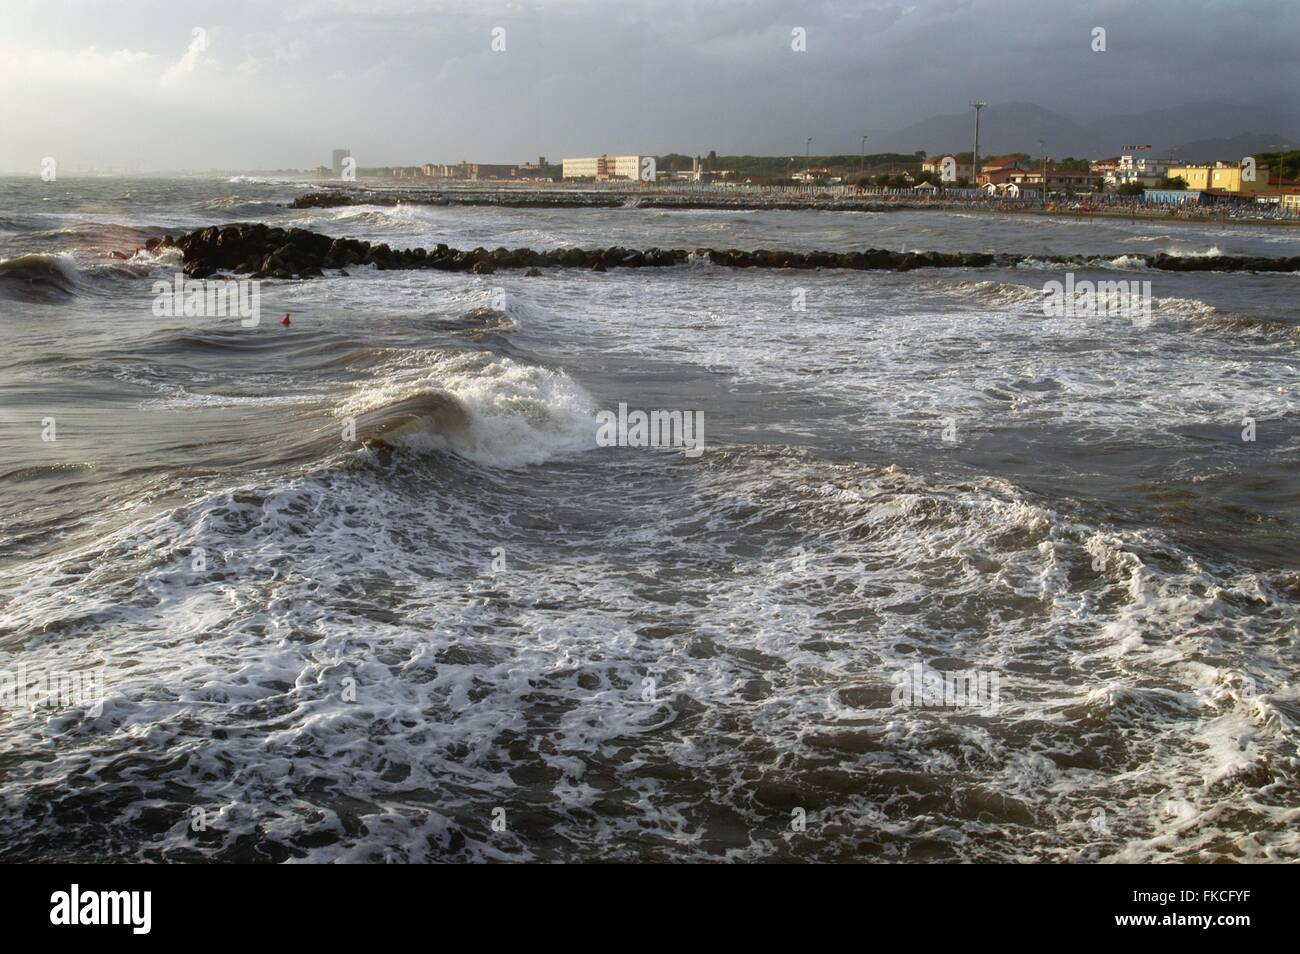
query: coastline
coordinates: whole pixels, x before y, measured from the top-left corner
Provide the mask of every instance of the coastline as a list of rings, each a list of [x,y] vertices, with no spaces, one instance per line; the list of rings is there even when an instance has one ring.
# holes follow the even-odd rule
[[[965,212],[996,215],[1030,215],[1084,219],[1101,218],[1222,225],[1300,227],[1300,218],[1240,217],[1207,214],[1179,215],[1175,207],[1103,208],[1085,211],[1074,209],[1046,209],[1026,203],[1006,204],[1012,200],[941,200],[919,201],[914,199],[871,194],[834,196],[827,194],[791,198],[789,193],[702,193],[647,190],[589,190],[505,185],[491,188],[458,188],[378,185],[339,185],[324,183],[320,189],[306,193],[285,206],[289,208],[323,208],[362,204],[381,205],[405,204],[491,206],[506,208],[633,208],[662,210],[883,212],[898,211]]]
[[[1243,219],[1226,216],[1184,216],[1146,212],[1134,213],[1130,211],[1102,210],[1083,212],[1071,209],[1046,210],[1042,209],[975,210],[968,211],[985,211],[996,214],[1023,214],[1053,217],[1084,219],[1102,218],[1198,225],[1209,224],[1239,226],[1255,226],[1300,227],[1300,218],[1290,219],[1256,218]]]

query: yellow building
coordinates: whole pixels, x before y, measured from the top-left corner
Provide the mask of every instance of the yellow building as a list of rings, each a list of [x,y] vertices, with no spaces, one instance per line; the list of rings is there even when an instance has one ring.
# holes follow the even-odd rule
[[[1246,166],[1223,163],[1216,163],[1212,165],[1191,165],[1170,167],[1167,174],[1169,178],[1181,177],[1187,184],[1187,189],[1201,191],[1212,190],[1233,193],[1252,193],[1267,191],[1269,176],[1267,168],[1256,168],[1254,180],[1242,179]]]

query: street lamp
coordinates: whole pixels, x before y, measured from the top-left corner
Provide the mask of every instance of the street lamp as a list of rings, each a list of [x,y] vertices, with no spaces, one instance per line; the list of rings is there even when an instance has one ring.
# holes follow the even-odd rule
[[[972,182],[978,188],[979,163],[979,142],[980,112],[988,103],[980,101],[969,104],[976,110],[974,148],[972,160]]]
[[[860,175],[865,171],[865,148],[868,136],[864,134],[861,138],[861,148],[860,171]]]

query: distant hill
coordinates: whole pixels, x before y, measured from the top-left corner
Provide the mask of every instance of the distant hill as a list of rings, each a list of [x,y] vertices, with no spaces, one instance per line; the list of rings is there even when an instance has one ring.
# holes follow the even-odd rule
[[[1174,148],[1174,154],[1181,160],[1187,162],[1212,162],[1219,159],[1237,161],[1246,156],[1258,157],[1262,154],[1282,152],[1296,149],[1300,142],[1286,139],[1276,134],[1245,133],[1229,138],[1202,139],[1182,144]]]
[[[796,156],[727,155],[717,156],[710,160],[701,156],[705,171],[728,170],[739,175],[767,175],[784,176],[808,166],[855,170],[861,165],[867,172],[919,165],[921,160],[914,154],[874,153],[861,154]],[[692,157],[677,152],[656,156],[656,168],[662,171],[686,171],[692,169]]]
[[[1103,158],[1118,155],[1125,145],[1150,145],[1155,156],[1183,147],[1196,147],[1198,153],[1178,158],[1200,159],[1202,154],[1226,148],[1225,156],[1236,155],[1236,140],[1251,135],[1252,150],[1300,140],[1300,104],[1282,100],[1262,106],[1217,102],[1205,102],[1118,115],[1091,121],[1074,119],[1032,103],[1020,102],[993,104],[983,110],[981,121],[981,154],[992,155],[1019,152],[1039,155],[1038,139],[1043,139],[1050,156]],[[873,136],[872,147],[906,154],[922,149],[931,154],[972,150],[974,131],[974,112],[968,109],[960,113],[931,117],[897,131]],[[1207,132],[1218,132],[1224,135],[1223,146],[1205,138]],[[1276,134],[1257,135],[1250,130],[1278,130]],[[1252,154],[1251,148],[1239,154]]]
[[[1032,103],[1014,102],[987,106],[981,114],[981,155],[998,155],[1016,152],[1039,153],[1038,139],[1045,139],[1052,156],[1087,155],[1092,138],[1087,128],[1072,120]],[[909,154],[924,149],[931,155],[972,150],[974,135],[974,114],[972,109],[961,113],[932,117],[899,130],[873,139],[873,147]]]

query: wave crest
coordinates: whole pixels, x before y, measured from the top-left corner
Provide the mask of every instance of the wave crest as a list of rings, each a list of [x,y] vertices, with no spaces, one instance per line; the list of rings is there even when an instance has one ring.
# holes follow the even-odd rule
[[[360,440],[366,427],[380,427],[375,437],[386,443],[398,443],[415,448],[443,447],[477,463],[504,468],[521,468],[595,446],[594,404],[587,392],[564,372],[482,352],[427,351],[399,354],[378,383],[365,387],[337,409],[336,416],[356,418]]]

